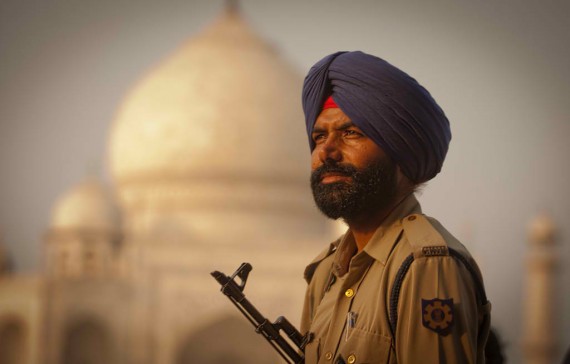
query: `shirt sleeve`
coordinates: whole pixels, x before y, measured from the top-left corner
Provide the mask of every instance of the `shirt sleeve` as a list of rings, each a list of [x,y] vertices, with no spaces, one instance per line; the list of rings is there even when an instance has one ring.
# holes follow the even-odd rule
[[[401,364],[424,363],[481,363],[483,359],[478,357],[477,347],[479,324],[479,316],[475,285],[469,272],[461,263],[451,256],[423,256],[413,261],[402,283],[398,305],[398,318],[395,336],[397,362]]]

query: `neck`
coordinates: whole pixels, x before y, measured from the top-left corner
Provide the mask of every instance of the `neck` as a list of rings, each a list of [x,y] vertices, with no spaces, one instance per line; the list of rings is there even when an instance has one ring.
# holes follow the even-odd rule
[[[384,208],[380,209],[371,213],[367,212],[356,218],[346,221],[353,235],[357,248],[358,252],[362,251],[378,228],[390,214],[394,208],[400,204],[410,193],[405,194],[399,194],[392,200],[393,201]]]

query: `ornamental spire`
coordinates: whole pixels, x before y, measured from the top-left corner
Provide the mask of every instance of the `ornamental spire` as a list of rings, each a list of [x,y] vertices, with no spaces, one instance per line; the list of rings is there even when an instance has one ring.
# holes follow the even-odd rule
[[[229,13],[234,13],[234,14],[239,12],[239,8],[240,8],[239,4],[239,0],[226,0],[226,11]]]

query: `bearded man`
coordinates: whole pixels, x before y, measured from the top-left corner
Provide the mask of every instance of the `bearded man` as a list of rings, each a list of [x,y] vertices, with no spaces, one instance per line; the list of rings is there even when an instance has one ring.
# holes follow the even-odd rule
[[[305,364],[326,363],[485,363],[484,349],[489,331],[490,311],[479,270],[466,248],[434,219],[423,215],[414,193],[418,186],[433,178],[441,169],[451,137],[449,123],[444,113],[426,90],[407,74],[381,59],[361,52],[338,52],[324,58],[313,66],[305,79],[303,90],[303,105],[312,156],[311,186],[317,207],[329,218],[345,220],[349,228],[345,234],[325,249],[304,271],[308,285],[300,330],[311,338],[305,349]]]

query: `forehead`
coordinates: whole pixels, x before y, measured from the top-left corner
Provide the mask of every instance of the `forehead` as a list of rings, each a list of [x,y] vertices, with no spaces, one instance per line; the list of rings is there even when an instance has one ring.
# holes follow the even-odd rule
[[[352,123],[351,119],[339,108],[329,108],[322,111],[317,118],[314,125],[314,129],[321,129],[325,128],[338,126],[343,124]]]
[[[370,138],[357,126],[352,121],[340,108],[330,108],[322,111],[319,115],[313,127],[313,133],[329,133],[344,130],[348,128],[360,131],[365,136],[362,138],[354,139],[354,142],[350,144],[353,146],[359,145],[357,149],[366,157],[379,157],[386,158],[387,156],[383,149]]]

